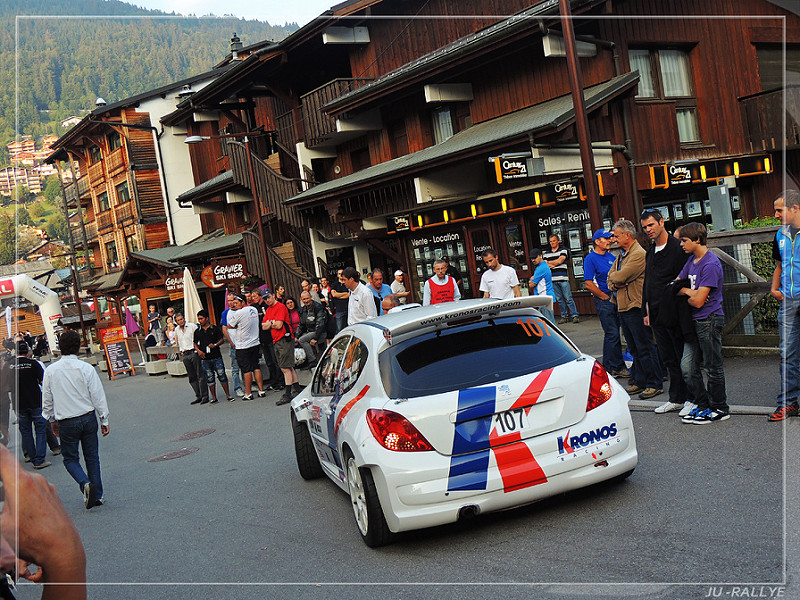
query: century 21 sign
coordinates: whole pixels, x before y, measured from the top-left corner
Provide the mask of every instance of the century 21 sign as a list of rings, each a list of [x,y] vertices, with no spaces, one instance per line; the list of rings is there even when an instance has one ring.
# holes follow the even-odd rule
[[[523,158],[507,158],[497,157],[494,159],[497,182],[499,185],[504,181],[528,177],[527,161]]]

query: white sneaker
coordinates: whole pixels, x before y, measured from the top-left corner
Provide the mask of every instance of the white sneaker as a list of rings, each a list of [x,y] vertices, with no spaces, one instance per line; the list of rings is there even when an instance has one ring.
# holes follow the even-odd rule
[[[693,410],[698,406],[690,401],[686,401],[683,406],[679,413],[679,416],[683,417],[689,414]]]
[[[682,408],[681,404],[668,401],[654,409],[654,412],[660,414],[676,411]]]
[[[236,392],[235,392],[238,397],[242,397],[245,395],[243,390],[241,389],[237,389]]]

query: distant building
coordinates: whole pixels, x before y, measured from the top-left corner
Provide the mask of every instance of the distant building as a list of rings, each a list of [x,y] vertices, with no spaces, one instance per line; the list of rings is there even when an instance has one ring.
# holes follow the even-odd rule
[[[22,140],[9,143],[7,147],[10,157],[13,158],[22,153],[33,153],[35,150],[35,143],[33,139],[22,139]]]
[[[81,117],[76,116],[72,116],[60,122],[63,128],[68,128],[73,126],[77,124],[81,121]]]
[[[27,187],[32,193],[37,194],[42,192],[40,175],[32,169],[9,166],[4,168],[0,169],[0,193],[7,196],[10,195],[14,187],[18,185]]]

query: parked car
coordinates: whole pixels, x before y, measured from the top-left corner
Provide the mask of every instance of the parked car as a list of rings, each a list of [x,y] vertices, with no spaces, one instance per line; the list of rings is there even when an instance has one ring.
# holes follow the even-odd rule
[[[364,542],[372,547],[389,543],[393,533],[454,522],[462,517],[519,506],[606,480],[630,476],[639,460],[626,392],[594,358],[583,353],[535,308],[553,300],[541,296],[499,300],[472,300],[408,309],[344,328],[333,340],[314,371],[311,384],[291,402],[291,416],[298,468],[303,479],[312,479],[326,475],[351,496],[356,523]]]

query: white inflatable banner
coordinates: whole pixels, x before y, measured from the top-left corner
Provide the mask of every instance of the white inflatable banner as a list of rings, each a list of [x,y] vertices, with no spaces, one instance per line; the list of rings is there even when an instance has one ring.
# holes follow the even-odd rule
[[[55,331],[55,327],[62,315],[59,299],[57,294],[37,281],[26,275],[21,274],[7,278],[0,278],[0,298],[11,296],[21,296],[38,305],[46,334],[51,350],[59,349]]]

